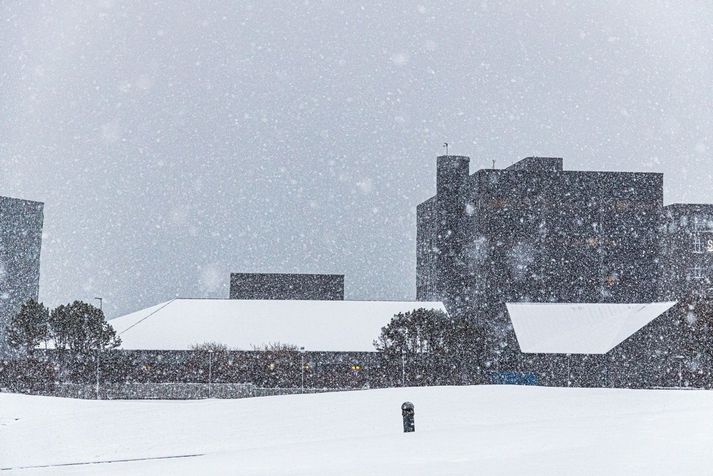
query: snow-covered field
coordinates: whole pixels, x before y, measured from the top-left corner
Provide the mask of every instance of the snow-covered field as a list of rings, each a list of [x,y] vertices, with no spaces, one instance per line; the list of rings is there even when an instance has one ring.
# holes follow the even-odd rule
[[[87,401],[0,394],[0,466],[3,474],[179,474],[340,475],[344,474],[387,475],[597,474],[713,474],[713,393],[705,391],[574,389],[502,386],[389,389],[341,393],[271,397],[237,400],[171,401]],[[413,400],[416,408],[416,433],[402,434],[400,403]]]

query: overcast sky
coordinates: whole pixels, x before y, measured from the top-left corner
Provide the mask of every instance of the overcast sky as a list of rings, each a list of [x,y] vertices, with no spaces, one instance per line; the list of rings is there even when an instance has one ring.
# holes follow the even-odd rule
[[[713,3],[688,1],[506,2],[302,2],[87,1],[23,2],[0,0],[0,194],[46,202],[40,296],[49,305],[102,295],[109,318],[175,297],[227,297],[230,271],[345,273],[347,299],[410,299],[415,297],[415,206],[435,192],[435,158],[448,140],[451,153],[471,156],[471,171],[495,163],[501,168],[526,155],[563,156],[566,169],[645,171],[665,172],[665,202],[713,202]]]

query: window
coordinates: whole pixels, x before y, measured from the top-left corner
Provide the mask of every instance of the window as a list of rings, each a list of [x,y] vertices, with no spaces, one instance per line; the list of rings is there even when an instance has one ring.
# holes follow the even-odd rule
[[[696,253],[703,253],[703,243],[702,241],[699,233],[695,233],[692,235],[693,243],[693,252]]]
[[[688,279],[703,279],[703,270],[699,265],[696,265],[688,269]]]
[[[700,217],[696,215],[693,218],[694,231],[701,231],[704,227],[705,226],[704,222],[700,219]]]

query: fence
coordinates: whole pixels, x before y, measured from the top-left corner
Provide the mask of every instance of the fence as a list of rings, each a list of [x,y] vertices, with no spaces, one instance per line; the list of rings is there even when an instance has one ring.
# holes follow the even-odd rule
[[[616,355],[530,355],[481,367],[477,358],[423,354],[390,356],[378,353],[231,351],[210,353],[203,351],[134,351],[114,350],[90,354],[73,354],[67,351],[38,351],[29,359],[0,360],[0,387],[15,392],[85,398],[96,398],[96,385],[99,380],[99,397],[108,399],[135,398],[240,398],[252,396],[410,386],[536,383],[545,386],[642,388],[669,387],[711,388],[712,375],[708,363],[703,361],[695,368],[690,368],[680,360],[666,359],[644,353],[619,360]]]
[[[203,399],[207,398],[232,399],[307,393],[320,393],[352,390],[356,389],[316,388],[268,388],[260,387],[250,384],[231,384],[227,383],[217,384],[193,383],[113,383],[99,385],[99,398],[103,400],[151,399],[172,400]],[[85,384],[64,383],[55,385],[53,388],[32,393],[69,398],[97,399],[97,385]]]
[[[449,357],[423,355],[391,356],[373,353],[232,351],[210,353],[203,351],[105,351],[97,358],[97,353],[75,354],[65,351],[37,351],[31,359],[0,361],[0,386],[19,392],[75,396],[96,395],[96,382],[100,383],[100,398],[128,398],[139,395],[147,399],[159,394],[166,398],[203,398],[210,393],[221,399],[223,394],[239,399],[243,394],[264,395],[276,391],[280,394],[330,390],[459,384],[476,384],[482,381],[481,369],[470,361],[459,362]]]

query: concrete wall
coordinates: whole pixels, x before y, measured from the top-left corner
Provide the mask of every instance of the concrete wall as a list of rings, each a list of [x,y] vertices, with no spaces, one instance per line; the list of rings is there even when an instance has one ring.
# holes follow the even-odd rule
[[[232,273],[230,283],[230,299],[281,300],[344,300],[344,275],[324,274],[289,274],[267,273]]]
[[[29,299],[38,299],[39,288],[40,258],[43,220],[43,203],[4,197],[0,197],[0,356],[6,351],[5,336],[5,329],[9,321],[19,310],[21,305]]]

